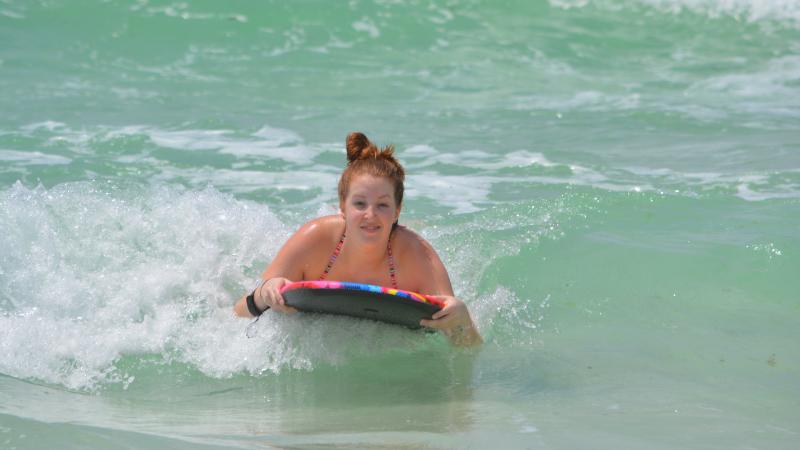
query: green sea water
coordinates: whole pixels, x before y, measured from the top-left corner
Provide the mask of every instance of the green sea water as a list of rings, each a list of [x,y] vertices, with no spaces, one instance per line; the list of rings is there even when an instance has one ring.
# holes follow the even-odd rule
[[[280,448],[789,449],[800,447],[800,25],[800,2],[792,0],[308,1],[126,1],[0,0],[0,448]],[[336,184],[344,163],[344,137],[358,129],[380,145],[394,144],[408,174],[401,222],[423,234],[442,255],[458,295],[467,303],[486,343],[477,350],[452,349],[442,337],[349,318],[267,314],[246,333],[250,321],[233,317],[230,306],[247,290],[292,232],[309,218],[336,211]]]

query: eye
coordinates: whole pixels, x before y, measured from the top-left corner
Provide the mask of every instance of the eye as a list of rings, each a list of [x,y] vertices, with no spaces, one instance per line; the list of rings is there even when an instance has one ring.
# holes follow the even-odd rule
[[[381,208],[387,208],[389,207],[388,203],[380,203],[378,206]]]
[[[356,200],[355,202],[354,200],[354,205],[359,208],[361,208],[365,207],[365,202],[360,200]]]

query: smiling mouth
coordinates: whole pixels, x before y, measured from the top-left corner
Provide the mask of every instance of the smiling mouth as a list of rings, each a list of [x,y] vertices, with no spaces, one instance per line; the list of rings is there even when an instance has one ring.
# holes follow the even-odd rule
[[[374,232],[379,230],[380,228],[381,227],[376,225],[374,226],[362,226],[361,229],[370,232]]]

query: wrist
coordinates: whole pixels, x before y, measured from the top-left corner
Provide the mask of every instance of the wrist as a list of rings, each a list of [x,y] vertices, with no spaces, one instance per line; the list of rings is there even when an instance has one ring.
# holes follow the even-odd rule
[[[270,306],[267,302],[265,297],[262,294],[262,288],[266,281],[261,280],[256,287],[246,298],[246,305],[249,312],[252,316],[257,317],[270,308]]]

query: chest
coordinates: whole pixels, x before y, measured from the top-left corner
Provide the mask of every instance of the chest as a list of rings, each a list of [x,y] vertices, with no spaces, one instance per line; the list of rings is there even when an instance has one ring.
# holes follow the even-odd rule
[[[349,264],[345,261],[336,261],[331,268],[325,277],[329,280],[344,281],[385,286],[392,286],[392,278],[390,274],[389,264],[385,260],[381,263],[368,266]],[[395,269],[395,275],[399,284],[400,276]],[[322,276],[322,270],[319,278]]]

